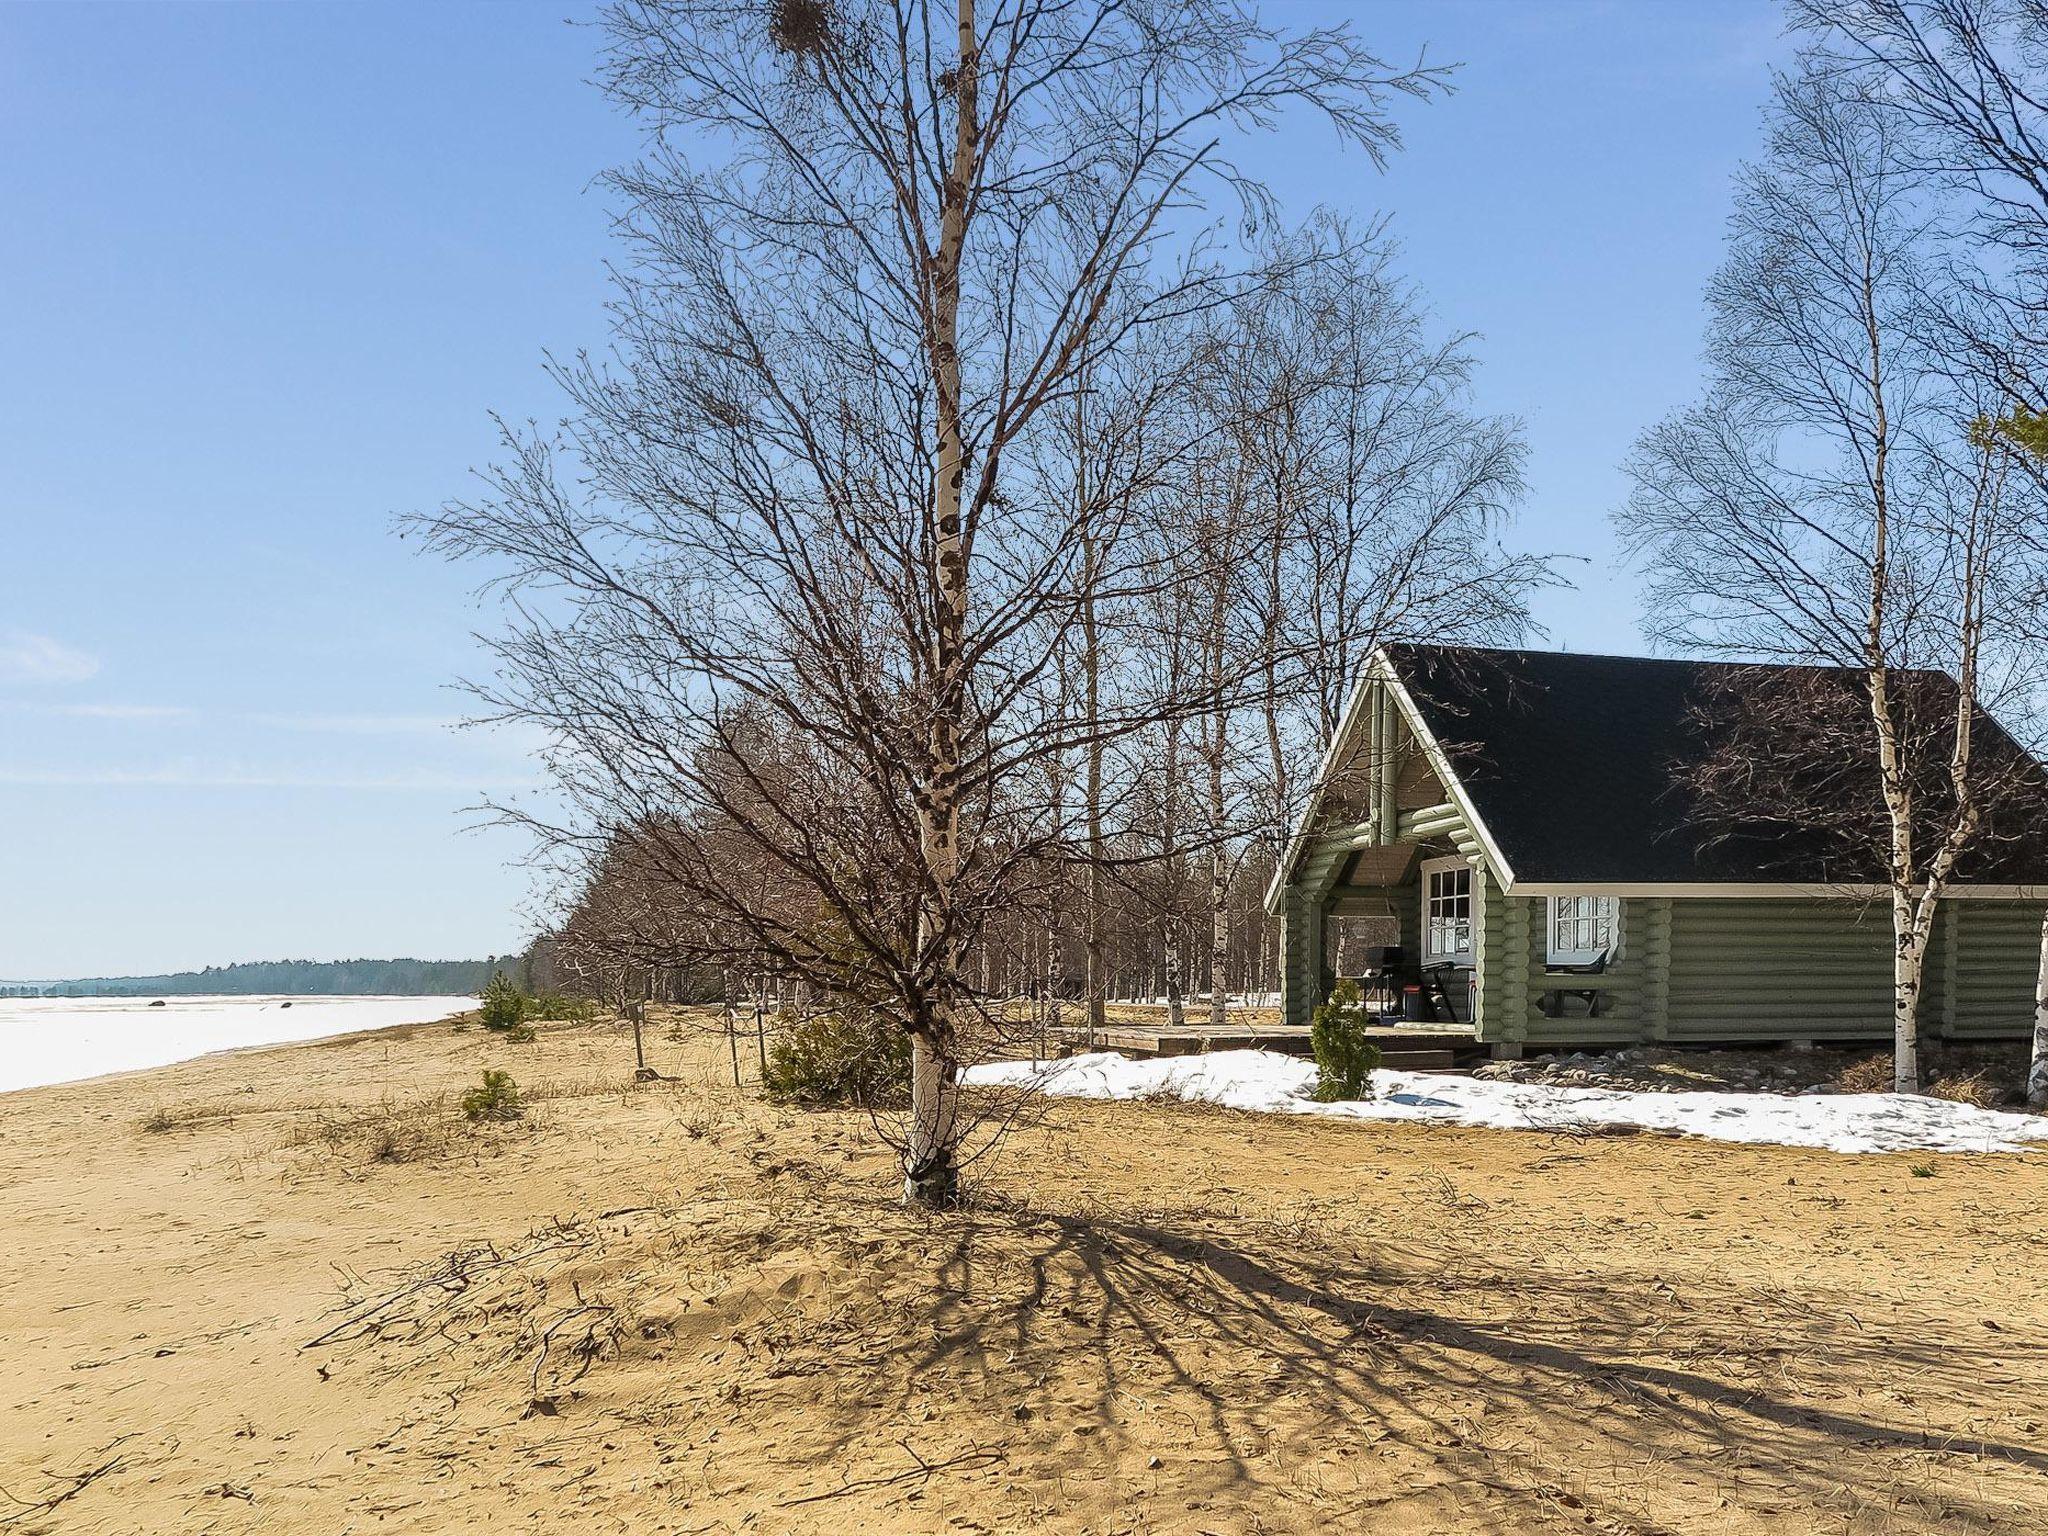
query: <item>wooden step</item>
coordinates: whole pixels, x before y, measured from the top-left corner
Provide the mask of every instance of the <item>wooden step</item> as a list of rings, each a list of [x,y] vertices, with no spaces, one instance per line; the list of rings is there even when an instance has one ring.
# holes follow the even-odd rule
[[[1455,1052],[1446,1048],[1434,1049],[1411,1049],[1383,1050],[1381,1064],[1386,1069],[1404,1071],[1422,1071],[1448,1069],[1455,1066]]]
[[[1257,1048],[1306,1058],[1312,1053],[1305,1032],[1292,1038],[1252,1037],[1236,1034],[1216,1035],[1198,1031],[1174,1032],[1112,1028],[1097,1035],[1097,1047],[1139,1057],[1173,1057],[1203,1054],[1215,1051]],[[1458,1052],[1439,1037],[1376,1039],[1382,1050],[1381,1065],[1391,1070],[1422,1071],[1451,1069],[1457,1065]],[[1069,1054],[1084,1047],[1071,1037],[1062,1043],[1062,1053]],[[1469,1037],[1461,1043],[1470,1049]]]

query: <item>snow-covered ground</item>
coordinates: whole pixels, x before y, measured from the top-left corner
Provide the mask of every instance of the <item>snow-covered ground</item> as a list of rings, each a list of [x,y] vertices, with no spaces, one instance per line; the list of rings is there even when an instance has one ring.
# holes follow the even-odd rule
[[[0,999],[0,1092],[163,1065],[226,1049],[294,1042],[362,1030],[438,1020],[477,1006],[467,997],[342,997],[172,996],[154,1008],[149,998],[52,998]]]
[[[1241,1050],[1137,1061],[1112,1052],[1084,1054],[1049,1063],[1003,1062],[968,1069],[968,1083],[1036,1087],[1049,1095],[1117,1099],[1163,1097],[1253,1111],[1373,1121],[1422,1121],[1494,1128],[1557,1131],[1629,1127],[1746,1143],[1769,1143],[1846,1152],[1997,1152],[2026,1150],[2029,1143],[2048,1142],[2048,1118],[1992,1111],[1946,1100],[1890,1094],[1667,1093],[1568,1087],[1381,1070],[1374,1073],[1371,1100],[1320,1104],[1309,1097],[1317,1074],[1314,1063],[1263,1051]]]

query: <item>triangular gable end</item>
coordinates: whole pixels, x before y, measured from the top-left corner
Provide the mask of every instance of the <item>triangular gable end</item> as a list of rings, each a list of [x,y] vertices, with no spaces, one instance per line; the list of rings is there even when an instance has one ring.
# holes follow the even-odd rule
[[[1349,696],[1338,726],[1319,763],[1308,798],[1265,898],[1266,911],[1280,915],[1289,885],[1305,885],[1319,896],[1336,878],[1349,854],[1368,848],[1394,846],[1433,832],[1470,842],[1469,852],[1483,855],[1502,888],[1513,888],[1513,874],[1456,774],[1454,766],[1432,733],[1385,649],[1377,649]],[[1420,793],[1425,782],[1435,793]]]

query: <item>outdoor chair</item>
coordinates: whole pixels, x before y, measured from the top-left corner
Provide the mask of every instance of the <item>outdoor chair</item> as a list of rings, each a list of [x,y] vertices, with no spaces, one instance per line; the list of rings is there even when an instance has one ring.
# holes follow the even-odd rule
[[[1556,1018],[1564,1017],[1568,1001],[1574,999],[1585,1000],[1588,1010],[1587,1017],[1598,1018],[1601,1012],[1603,991],[1597,988],[1558,987],[1545,991],[1539,1001],[1539,1010],[1545,1017]],[[1589,962],[1574,964],[1551,963],[1545,967],[1545,976],[1583,976],[1604,974],[1608,965],[1610,951],[1603,949]]]

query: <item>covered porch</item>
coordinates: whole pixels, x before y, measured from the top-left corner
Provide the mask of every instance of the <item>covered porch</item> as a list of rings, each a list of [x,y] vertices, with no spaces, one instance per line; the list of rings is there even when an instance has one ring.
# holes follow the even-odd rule
[[[1463,1027],[1476,1035],[1484,1015],[1481,1003],[1487,908],[1500,899],[1483,855],[1453,806],[1439,802],[1395,813],[1391,841],[1381,842],[1373,824],[1340,827],[1320,840],[1284,893],[1281,913],[1288,985],[1283,988],[1285,1023],[1306,1028],[1315,1009],[1341,979],[1355,980],[1377,1011],[1408,1024]]]

